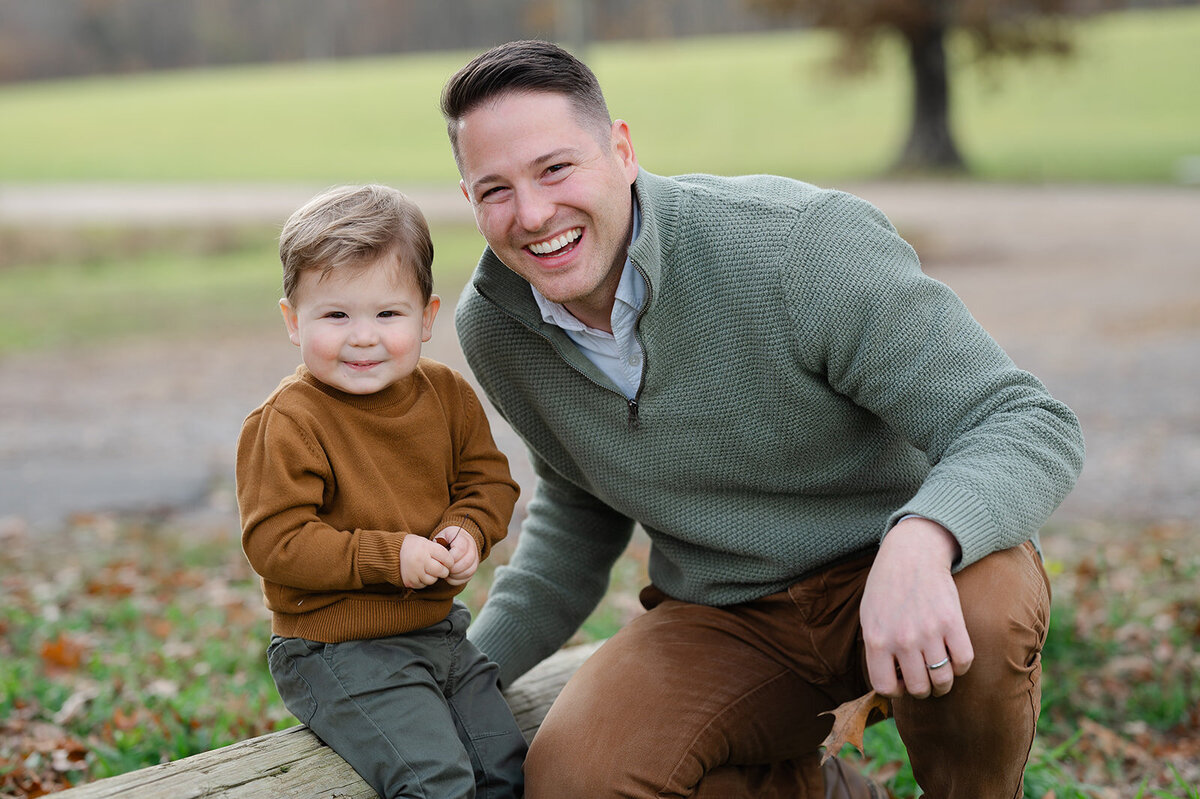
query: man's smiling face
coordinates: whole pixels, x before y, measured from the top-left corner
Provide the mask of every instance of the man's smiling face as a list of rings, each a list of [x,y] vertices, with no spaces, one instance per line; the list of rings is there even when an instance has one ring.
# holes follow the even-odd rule
[[[482,104],[462,117],[457,134],[457,152],[464,192],[472,205],[477,225],[493,252],[510,268],[551,300],[564,304],[581,322],[608,330],[613,299],[627,253],[632,223],[632,186],[638,169],[627,125],[619,120],[608,129],[586,127],[566,96],[548,92],[509,93]]]

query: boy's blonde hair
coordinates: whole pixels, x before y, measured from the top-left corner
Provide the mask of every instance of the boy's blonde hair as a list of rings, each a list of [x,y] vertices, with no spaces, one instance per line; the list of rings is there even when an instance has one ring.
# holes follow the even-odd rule
[[[334,187],[319,194],[291,215],[281,231],[279,252],[283,270],[283,288],[285,297],[292,303],[301,272],[311,269],[320,269],[322,278],[338,267],[359,265],[393,255],[398,270],[409,269],[415,280],[426,304],[432,295],[433,246],[425,218],[419,208],[400,191],[385,186],[373,185]]]

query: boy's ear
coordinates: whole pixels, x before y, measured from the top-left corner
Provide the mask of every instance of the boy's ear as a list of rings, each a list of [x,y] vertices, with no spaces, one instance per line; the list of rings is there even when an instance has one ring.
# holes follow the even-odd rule
[[[300,342],[298,328],[298,321],[296,312],[286,297],[280,299],[279,306],[289,334],[289,338],[294,345],[299,346]]]
[[[440,307],[440,297],[434,293],[423,310],[422,321],[422,342],[427,342],[431,339],[432,333],[432,327],[438,311]]]

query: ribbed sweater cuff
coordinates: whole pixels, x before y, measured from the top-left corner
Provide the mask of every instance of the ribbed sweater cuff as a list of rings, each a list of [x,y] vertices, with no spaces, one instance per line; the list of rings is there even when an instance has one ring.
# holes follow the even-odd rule
[[[990,547],[998,540],[1000,531],[988,507],[978,495],[968,489],[943,483],[926,483],[911,500],[893,514],[888,523],[889,531],[904,515],[913,514],[935,521],[949,530],[959,543],[962,553],[959,562],[955,564],[954,570],[959,571],[990,553]]]
[[[459,526],[472,535],[476,542],[480,556],[481,561],[486,558],[489,553],[488,543],[484,537],[482,532],[478,525],[467,516],[459,515],[444,518],[443,522],[434,535],[446,528],[452,526]]]
[[[387,583],[398,586],[402,585],[400,574],[400,545],[402,537],[380,531],[362,530],[358,535],[357,565],[361,579],[364,585]]]

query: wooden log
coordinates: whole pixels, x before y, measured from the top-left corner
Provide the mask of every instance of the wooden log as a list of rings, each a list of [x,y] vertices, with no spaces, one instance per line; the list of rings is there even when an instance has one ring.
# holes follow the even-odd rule
[[[378,799],[377,795],[346,762],[301,725],[174,761],[92,782],[55,794],[64,799]],[[600,644],[596,643],[562,649],[516,681],[504,694],[525,737],[530,741],[567,680]]]

